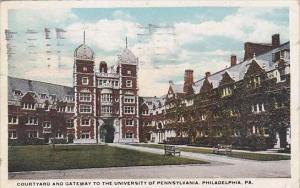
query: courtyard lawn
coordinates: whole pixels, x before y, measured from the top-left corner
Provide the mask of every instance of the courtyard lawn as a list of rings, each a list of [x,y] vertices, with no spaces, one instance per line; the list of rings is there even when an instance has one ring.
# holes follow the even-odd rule
[[[29,146],[9,146],[8,153],[8,168],[10,172],[23,171],[57,170],[66,169],[100,168],[111,167],[141,166],[164,165],[198,164],[203,164],[208,162],[172,156],[166,156],[155,154],[120,148],[112,147],[105,145],[56,145],[56,149],[54,151],[51,146],[45,145],[31,145]]]
[[[286,160],[290,160],[290,156],[285,155],[271,154],[266,154],[251,152],[241,152],[233,151],[231,155],[227,155],[227,156],[232,157],[244,159],[254,160],[261,161],[269,161]],[[199,153],[217,155],[222,155],[220,154],[213,154],[211,148],[195,148],[189,147],[191,148],[177,146],[177,149],[178,147],[180,151],[189,152]],[[162,149],[164,148],[164,145],[160,144],[133,144],[131,145],[146,147]]]

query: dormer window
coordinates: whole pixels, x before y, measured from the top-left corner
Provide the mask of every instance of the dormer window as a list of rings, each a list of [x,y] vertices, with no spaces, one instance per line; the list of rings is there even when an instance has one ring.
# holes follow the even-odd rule
[[[66,96],[66,100],[69,101],[74,101],[74,98],[71,96]]]
[[[61,106],[60,105],[57,109],[58,112],[65,112],[65,107]]]
[[[147,110],[143,110],[142,113],[142,115],[148,115],[149,113],[149,111]]]
[[[232,95],[232,89],[230,87],[226,87],[222,89],[222,92],[221,97],[224,97]]]
[[[66,108],[67,110],[65,111],[70,112],[74,112],[74,106],[67,106]]]
[[[248,86],[250,86],[250,88],[257,88],[261,86],[261,80],[260,76],[255,76],[251,78],[248,83]]]
[[[23,103],[23,104],[22,108],[25,109],[30,110],[34,110],[35,109],[35,105],[32,103]]]
[[[56,101],[56,95],[55,94],[51,94],[50,97],[50,99],[54,101],[55,99]]]
[[[41,96],[41,99],[46,99],[48,97],[46,96],[48,95],[44,94],[39,95]]]
[[[13,90],[13,94],[16,96],[22,96],[22,92],[18,90]]]
[[[82,77],[82,84],[84,85],[88,85],[89,82],[88,77]]]

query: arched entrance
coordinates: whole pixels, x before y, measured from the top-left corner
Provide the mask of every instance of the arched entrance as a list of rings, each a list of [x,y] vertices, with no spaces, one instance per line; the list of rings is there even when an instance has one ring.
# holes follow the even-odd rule
[[[113,124],[107,123],[103,123],[105,124],[100,127],[100,142],[111,143],[113,143],[114,139],[115,128],[114,130]]]

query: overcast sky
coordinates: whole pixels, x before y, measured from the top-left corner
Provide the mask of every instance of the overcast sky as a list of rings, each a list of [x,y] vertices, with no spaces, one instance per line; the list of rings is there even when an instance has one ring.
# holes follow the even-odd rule
[[[17,33],[10,42],[13,54],[9,59],[9,75],[24,78],[72,86],[73,50],[83,42],[83,30],[86,30],[86,44],[92,48],[96,55],[96,69],[102,59],[110,65],[114,64],[118,54],[126,47],[125,38],[128,37],[128,48],[140,59],[139,72],[139,87],[141,96],[159,96],[167,93],[168,81],[172,80],[177,83],[183,83],[184,69],[194,69],[194,80],[201,79],[206,71],[215,72],[230,65],[230,54],[236,54],[241,61],[243,57],[243,46],[245,41],[271,43],[271,34],[280,33],[282,43],[289,40],[289,29],[288,8],[259,8],[255,7],[249,8],[206,8],[114,8],[76,9],[10,10],[8,26],[10,30]],[[60,46],[58,46],[55,34],[55,28],[65,29],[64,38],[59,41]],[[50,28],[50,40],[45,39],[44,28]],[[58,52],[61,56],[61,62],[58,66]],[[38,33],[25,33],[29,30],[33,30]]]

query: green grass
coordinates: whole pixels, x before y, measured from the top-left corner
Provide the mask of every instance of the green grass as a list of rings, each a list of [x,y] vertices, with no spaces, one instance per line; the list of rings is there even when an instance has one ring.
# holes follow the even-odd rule
[[[21,171],[30,171],[51,170],[72,169],[95,168],[115,167],[136,166],[165,165],[196,164],[202,164],[207,162],[179,157],[171,156],[166,156],[120,148],[103,145],[56,145],[56,150],[53,150],[50,146],[46,145],[32,146],[10,146],[8,150],[8,167],[10,172]]]
[[[253,160],[264,161],[269,161],[286,160],[290,160],[290,156],[285,155],[269,154],[264,154],[252,152],[238,152],[234,151],[231,155],[227,155],[227,156],[237,158]],[[211,149],[209,148],[189,148],[177,146],[177,149],[178,147],[180,151],[198,153],[207,154],[218,155],[222,155],[220,154],[213,154]],[[163,149],[164,146],[163,145],[153,144],[133,144],[131,145],[146,147]]]

